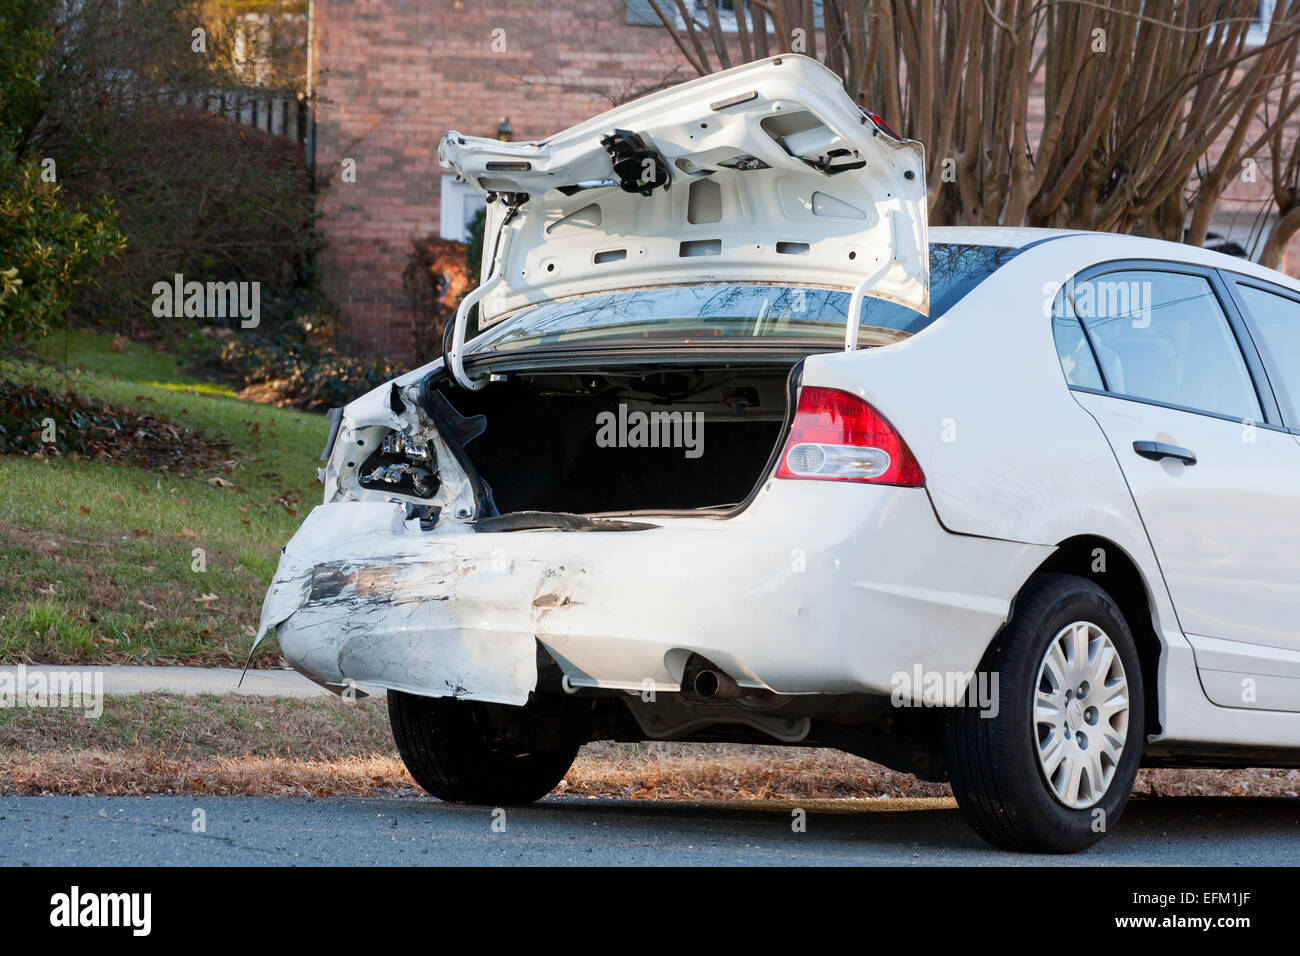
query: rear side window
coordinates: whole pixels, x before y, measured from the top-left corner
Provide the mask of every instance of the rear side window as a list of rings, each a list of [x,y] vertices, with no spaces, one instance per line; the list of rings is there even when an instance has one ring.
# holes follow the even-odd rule
[[[1247,367],[1227,317],[1209,281],[1201,276],[1152,270],[1111,272],[1072,285],[1061,307],[1086,329],[1094,361],[1091,371],[1076,342],[1070,356],[1078,356],[1082,368],[1065,372],[1085,379],[1098,370],[1107,390],[1121,395],[1242,420],[1261,421],[1262,411]],[[1064,368],[1069,343],[1058,328],[1058,347]]]
[[[1054,318],[1054,333],[1059,359],[1069,385],[1086,388],[1103,389],[1104,385],[1090,346],[1079,322],[1073,315],[1063,314],[1059,309]]]
[[[1275,370],[1282,380],[1280,384],[1291,400],[1293,407],[1300,401],[1300,303],[1280,295],[1250,286],[1239,285],[1238,289],[1254,321],[1257,332],[1262,337],[1264,349],[1268,352]],[[1293,419],[1289,424],[1294,428],[1300,423]]]

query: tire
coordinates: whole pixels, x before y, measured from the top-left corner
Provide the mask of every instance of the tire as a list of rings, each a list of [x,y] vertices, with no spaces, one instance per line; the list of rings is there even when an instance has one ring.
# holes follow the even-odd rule
[[[431,698],[390,690],[387,695],[390,723],[397,748],[410,774],[421,787],[439,800],[493,806],[516,806],[534,802],[552,791],[571,766],[581,742],[575,736],[565,737],[552,734],[546,744],[529,748],[526,743],[510,744],[505,737],[524,741],[548,736],[547,719],[528,709],[446,698]]]
[[[968,822],[982,838],[1001,849],[1062,854],[1080,851],[1097,842],[1118,820],[1128,800],[1141,758],[1144,700],[1141,671],[1133,635],[1115,602],[1091,580],[1073,575],[1051,574],[1032,579],[1015,601],[1012,616],[993,643],[981,665],[980,686],[997,688],[995,713],[968,704],[950,711],[946,739],[946,756],[954,795]],[[1125,697],[1128,711],[1119,711]]]

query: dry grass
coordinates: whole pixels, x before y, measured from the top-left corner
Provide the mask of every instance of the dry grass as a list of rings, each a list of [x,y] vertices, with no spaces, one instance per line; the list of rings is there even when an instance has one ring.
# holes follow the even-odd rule
[[[945,797],[951,795],[947,785],[929,783],[839,751],[723,744],[656,743],[636,744],[593,743],[582,749],[562,788],[564,793],[583,795],[665,799],[813,799],[858,797]]]
[[[107,699],[102,718],[88,721],[78,713],[53,710],[0,710],[0,793],[129,795],[140,794],[347,796],[418,794],[418,789],[393,751],[383,703],[367,699],[349,707],[336,700],[145,696]],[[655,743],[634,745],[599,743],[584,747],[557,794],[642,799],[868,799],[951,796],[947,785],[927,783],[837,751],[780,747]],[[1295,796],[1300,789],[1300,770],[1190,771],[1142,771],[1134,795],[1153,798],[1214,795]]]
[[[1300,769],[1267,769],[1256,768],[1237,770],[1141,770],[1132,792],[1136,797],[1235,796],[1268,796],[1295,797],[1300,795]]]
[[[153,752],[126,752],[95,749],[87,751],[0,757],[0,791],[25,795],[131,795],[154,794],[307,796],[366,796],[401,791],[414,792],[414,785],[396,756],[351,756],[331,760],[247,755],[204,760],[165,757]]]
[[[563,791],[570,794],[664,799],[730,799],[943,798],[952,796],[948,785],[927,782],[840,751],[785,747],[656,743],[621,745],[597,743],[583,748],[566,780]],[[1141,770],[1133,792],[1138,797],[1205,796],[1297,796],[1300,791],[1300,769],[1252,769],[1244,770]]]
[[[20,709],[0,712],[0,791],[28,795],[59,794],[129,795],[162,793],[280,795],[371,795],[378,792],[415,791],[415,785],[394,753],[383,703],[367,699],[350,706],[334,700],[278,699],[224,696],[175,697],[153,694],[127,698],[106,698],[103,716],[90,721],[76,711]]]

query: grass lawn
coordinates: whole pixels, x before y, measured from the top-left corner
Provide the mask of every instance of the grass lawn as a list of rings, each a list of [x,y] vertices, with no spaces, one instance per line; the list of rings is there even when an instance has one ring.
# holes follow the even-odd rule
[[[0,378],[74,392],[194,429],[210,440],[231,442],[223,462],[185,477],[95,460],[0,458],[0,661],[50,663],[169,663],[215,665],[243,664],[279,550],[321,494],[315,471],[328,427],[322,416],[239,400],[227,386],[192,379],[181,371],[194,342],[180,337],[162,349],[128,341],[115,352],[112,336],[79,331],[64,341],[50,343],[45,363],[0,358]],[[259,651],[255,664],[271,666],[280,660],[273,649]]]

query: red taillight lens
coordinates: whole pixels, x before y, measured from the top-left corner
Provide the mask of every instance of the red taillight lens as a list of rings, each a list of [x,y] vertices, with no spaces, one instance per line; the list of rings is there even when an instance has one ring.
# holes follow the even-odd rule
[[[858,397],[841,390],[809,386],[801,390],[798,406],[776,475],[780,478],[848,481],[916,487],[923,486],[925,481],[922,470],[904,441],[891,424],[870,405]]]
[[[867,116],[873,123],[895,139],[902,139],[886,122],[883,117],[876,113],[871,111],[864,110]]]

